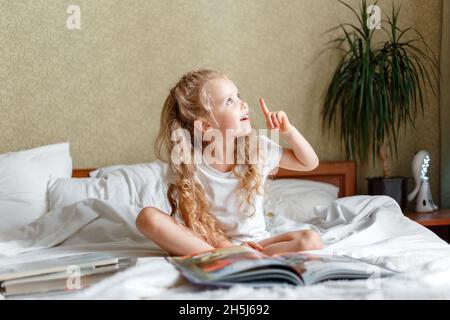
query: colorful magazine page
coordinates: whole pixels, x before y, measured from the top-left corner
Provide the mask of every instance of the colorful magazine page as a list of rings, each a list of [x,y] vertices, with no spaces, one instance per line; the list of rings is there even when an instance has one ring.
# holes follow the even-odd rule
[[[237,273],[247,270],[268,267],[276,267],[287,268],[287,264],[280,259],[274,259],[255,250],[244,246],[233,247],[218,249],[212,252],[197,255],[178,257],[168,257],[167,259],[176,265],[180,266],[180,270],[184,273],[208,281],[216,281]]]

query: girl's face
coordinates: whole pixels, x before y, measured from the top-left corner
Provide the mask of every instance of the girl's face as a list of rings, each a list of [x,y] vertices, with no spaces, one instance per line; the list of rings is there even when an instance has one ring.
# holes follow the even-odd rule
[[[218,129],[225,133],[227,129],[232,129],[236,136],[248,135],[251,131],[251,125],[249,115],[249,108],[247,103],[241,99],[237,88],[233,82],[226,78],[216,78],[218,79],[211,80],[208,86],[212,104],[212,112],[214,119],[211,119],[211,126],[216,129]]]

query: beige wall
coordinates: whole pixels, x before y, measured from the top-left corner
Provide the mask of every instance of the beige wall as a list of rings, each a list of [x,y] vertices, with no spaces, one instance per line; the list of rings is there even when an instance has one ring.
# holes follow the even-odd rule
[[[69,140],[75,167],[95,167],[123,163],[145,162],[154,159],[152,144],[157,131],[160,111],[169,88],[186,71],[202,67],[219,68],[230,75],[251,107],[255,128],[264,125],[257,101],[263,95],[271,108],[285,110],[290,119],[314,146],[321,160],[343,160],[335,134],[328,139],[321,134],[320,110],[324,90],[336,60],[328,54],[316,59],[326,40],[322,33],[339,22],[354,19],[344,6],[329,0],[255,0],[237,1],[175,0],[84,1],[78,0],[0,1],[0,153]],[[419,121],[415,130],[410,129],[400,137],[400,161],[393,166],[393,174],[410,175],[409,163],[416,150],[424,148],[431,152],[433,162],[431,175],[434,194],[438,196],[439,134],[438,101],[432,99],[425,117]],[[421,31],[435,52],[440,53],[440,0],[404,0],[400,25],[415,27]],[[69,4],[78,4],[81,8],[81,30],[68,30],[65,25],[67,16],[66,9]],[[359,171],[359,190],[363,190],[365,176],[381,174],[380,169],[361,167]],[[380,1],[382,8],[389,11],[391,1]],[[359,1],[347,1],[355,7]]]

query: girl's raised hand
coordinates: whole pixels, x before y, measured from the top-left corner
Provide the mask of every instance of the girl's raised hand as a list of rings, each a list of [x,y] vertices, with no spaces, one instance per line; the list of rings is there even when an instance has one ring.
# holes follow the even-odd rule
[[[285,112],[283,111],[270,112],[265,103],[264,99],[260,98],[259,102],[262,110],[264,114],[266,120],[266,124],[268,129],[277,129],[282,133],[284,133],[288,131],[290,126],[290,123],[287,116]]]

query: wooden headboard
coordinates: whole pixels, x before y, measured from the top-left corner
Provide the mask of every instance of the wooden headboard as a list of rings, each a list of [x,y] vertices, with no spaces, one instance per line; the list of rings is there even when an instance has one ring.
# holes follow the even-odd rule
[[[344,197],[356,195],[356,165],[354,161],[329,161],[327,162],[321,162],[315,170],[303,172],[304,171],[293,171],[281,168],[278,171],[273,177],[273,179],[289,178],[293,178],[311,180],[328,183],[337,186],[339,189],[339,197]]]
[[[328,183],[337,186],[339,189],[339,197],[352,196],[356,194],[356,166],[354,161],[330,161],[326,162],[321,162],[315,170],[306,172],[292,171],[281,168],[278,171],[272,178],[274,179],[287,178],[297,178],[318,181]],[[93,168],[91,169],[74,169],[72,177],[79,178],[89,177],[89,172],[96,170]]]

